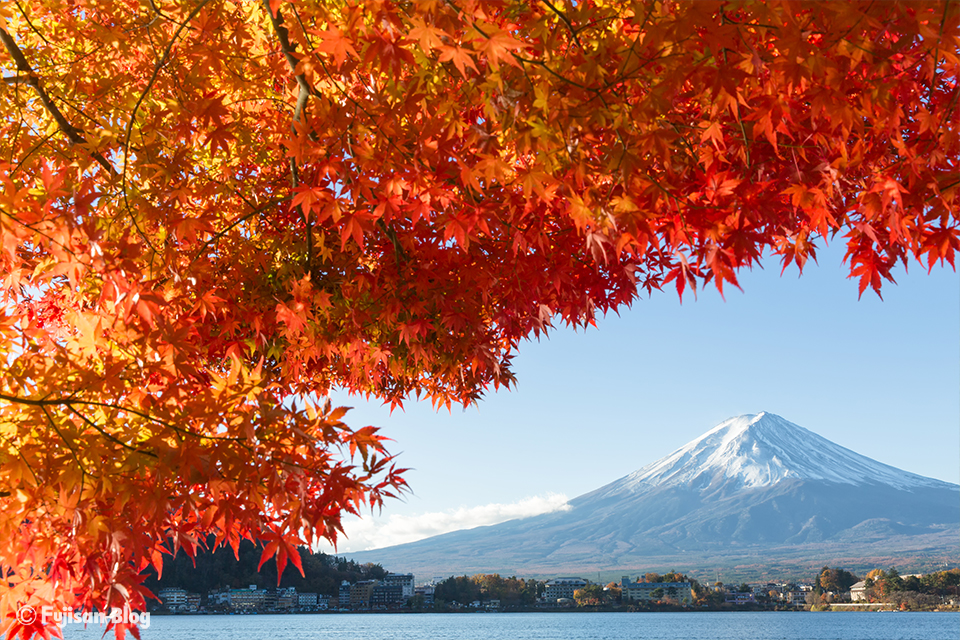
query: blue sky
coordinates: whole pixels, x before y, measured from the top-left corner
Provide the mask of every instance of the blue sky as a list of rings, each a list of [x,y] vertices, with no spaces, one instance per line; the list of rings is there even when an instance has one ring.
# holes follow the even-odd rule
[[[712,289],[679,302],[673,289],[645,298],[587,331],[559,328],[546,339],[522,344],[515,362],[519,383],[513,390],[487,394],[477,407],[437,412],[426,404],[407,403],[404,411],[395,411],[342,394],[333,395],[334,403],[356,407],[345,418],[350,425],[380,425],[408,472],[413,494],[388,504],[380,516],[349,523],[340,552],[385,546],[453,529],[486,524],[557,508],[567,499],[595,489],[669,453],[731,416],[768,410],[868,457],[909,471],[957,483],[960,478],[960,279],[949,266],[928,273],[916,265],[883,287],[883,301],[869,291],[858,301],[856,281],[846,278],[841,242],[835,242],[798,278],[794,267],[782,276],[777,260],[739,276],[744,292],[728,289],[725,301]]]

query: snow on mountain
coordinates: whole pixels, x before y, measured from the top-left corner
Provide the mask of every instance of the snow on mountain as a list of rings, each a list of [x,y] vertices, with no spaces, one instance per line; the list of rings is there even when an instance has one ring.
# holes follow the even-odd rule
[[[907,490],[924,487],[946,486],[943,482],[914,474],[883,464],[834,443],[775,414],[762,412],[731,418],[667,456],[644,467],[604,488],[610,495],[621,492],[641,493],[656,487],[673,486],[703,487],[722,484],[726,489],[770,486],[787,479],[814,480],[854,485],[880,484]]]

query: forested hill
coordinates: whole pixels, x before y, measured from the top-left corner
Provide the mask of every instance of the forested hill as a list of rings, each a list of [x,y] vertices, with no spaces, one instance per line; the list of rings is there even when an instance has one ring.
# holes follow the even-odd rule
[[[263,548],[245,540],[239,546],[239,561],[230,547],[222,547],[213,552],[198,551],[195,563],[181,550],[176,557],[165,556],[162,575],[159,581],[153,569],[144,584],[155,594],[162,587],[180,587],[192,592],[204,594],[210,590],[222,587],[235,588],[245,588],[253,584],[266,588],[277,587],[277,573],[275,559],[271,558],[257,571]],[[388,573],[380,564],[362,564],[336,556],[312,552],[302,546],[299,551],[305,576],[301,576],[292,563],[288,563],[280,582],[281,587],[295,587],[298,592],[313,592],[329,595],[336,594],[342,580],[353,582],[369,579],[381,579]]]

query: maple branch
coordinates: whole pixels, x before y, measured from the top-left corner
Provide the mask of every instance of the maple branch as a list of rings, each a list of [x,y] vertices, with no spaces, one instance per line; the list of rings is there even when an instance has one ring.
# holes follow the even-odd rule
[[[545,62],[531,58],[527,58],[516,53],[511,53],[512,57],[521,62],[544,68],[545,70],[559,79],[571,85],[589,92],[599,93],[599,90],[581,84],[567,78],[549,67]],[[452,0],[445,0],[445,3],[456,11],[459,17],[469,22],[470,26],[486,39],[490,40],[491,36],[471,18]]]
[[[72,406],[67,405],[68,409],[83,420],[87,424],[93,428],[104,437],[113,442],[131,451],[155,458],[159,458],[156,453],[142,450],[129,444],[124,442],[95,423]]]
[[[54,136],[56,132],[54,131],[41,138],[39,142],[33,147],[22,157],[14,168],[10,173],[10,177],[17,173],[17,172],[26,160],[45,144],[50,138]],[[11,161],[12,163],[12,156]]]
[[[940,23],[938,37],[936,41],[933,58],[933,72],[931,75],[929,93],[930,99],[933,99],[938,74],[937,71],[937,67],[939,63],[939,43],[942,38],[949,7],[949,2],[945,4],[943,14]]]
[[[160,11],[154,0],[147,0],[150,6],[157,15],[171,22],[177,23],[174,19]]]
[[[116,171],[106,158],[99,152],[89,148],[86,140],[82,134],[82,130],[77,128],[70,124],[41,84],[39,75],[35,72],[27,60],[22,51],[10,35],[4,28],[0,27],[0,40],[16,63],[17,67],[21,74],[13,77],[15,84],[25,83],[33,87],[44,107],[56,122],[59,128],[67,137],[72,144],[86,149],[94,159],[111,175],[116,175]],[[8,78],[4,78],[5,82],[9,82]]]
[[[210,238],[196,253],[186,268],[189,270],[196,261],[206,250],[210,245],[217,241],[233,228],[239,224],[275,205],[285,201],[290,200],[293,196],[289,196],[282,198],[275,198],[270,200],[242,216],[240,216]]]
[[[283,22],[283,18],[278,7],[275,16],[271,9],[269,0],[263,0],[263,5],[266,9],[288,65],[299,86],[298,94],[293,116],[294,122],[301,122],[303,111],[310,96],[315,94],[315,90],[307,81],[303,72],[297,73],[297,61],[295,55],[295,46],[289,41],[289,33]],[[317,281],[313,257],[314,251],[313,247],[312,220],[308,210],[304,210],[302,204],[298,204],[296,208],[304,221],[306,247],[307,269],[312,281]],[[292,156],[289,161],[291,172],[291,180],[295,189],[299,184],[299,171],[295,160]],[[291,127],[296,135],[296,126]]]
[[[18,456],[24,464],[30,471],[36,485],[39,486],[40,482],[39,478],[36,472],[33,467],[27,459],[20,450],[19,447],[14,447],[17,451]]]
[[[82,108],[70,100],[64,97],[61,97],[60,100],[66,105],[75,111],[81,116],[86,119],[90,121],[98,127],[105,128],[103,124],[99,122],[94,118],[86,113]]]
[[[84,479],[86,475],[90,475],[93,477],[98,477],[89,472],[79,458],[74,445],[72,441],[67,438],[56,425],[55,422],[46,407],[41,407],[42,410],[47,418],[48,422],[53,429],[60,437],[64,443],[82,472],[81,479],[81,494],[83,489]]]
[[[173,46],[186,26],[206,5],[211,0],[202,0],[179,26],[165,48],[161,59],[155,64],[152,74],[134,106],[130,114],[130,118],[127,124],[124,141],[123,167],[121,179],[121,190],[127,212],[131,211],[130,204],[127,197],[127,173],[129,158],[130,141],[137,112],[156,81],[160,70],[166,63],[172,50]],[[131,212],[130,217],[141,238],[157,253],[157,249],[147,237],[134,216]]]
[[[4,76],[3,81],[8,84],[14,85],[19,84],[32,84],[35,79],[34,77],[27,75],[19,75],[15,76]]]
[[[296,51],[295,46],[289,41],[289,33],[283,22],[283,18],[278,7],[275,17],[271,10],[269,0],[263,0],[263,4],[266,9],[273,27],[281,46],[281,50],[293,75],[299,86],[299,91],[294,113],[294,120],[299,122],[308,98],[316,92],[307,81],[303,72],[297,73],[297,58],[293,55]]]
[[[377,218],[377,224],[391,242],[393,246],[395,254],[395,259],[398,266],[403,262],[405,262],[407,257],[406,253],[398,238],[395,230],[392,224],[389,226],[384,222],[383,218]]]
[[[75,251],[70,247],[43,231],[30,224],[24,222],[12,214],[0,208],[0,214],[5,215],[18,224],[49,240],[52,245],[58,246],[73,257],[76,258],[78,257]],[[77,263],[92,269],[92,264],[78,259]],[[48,220],[41,220],[37,222],[44,222]],[[17,170],[15,168],[11,175]]]
[[[77,411],[73,408],[73,404],[109,408],[127,412],[170,429],[178,433],[196,438],[213,440],[234,442],[252,451],[245,438],[231,437],[197,433],[180,427],[135,409],[114,404],[70,398],[42,399],[38,400],[7,395],[0,392],[0,400],[31,406],[41,407],[54,406],[66,406],[73,411]]]
[[[24,9],[19,0],[16,0],[16,4],[20,12],[27,24],[36,35],[45,43],[49,46],[53,47],[55,45],[45,38],[45,36],[36,28]]]
[[[634,38],[629,50],[625,56],[621,65],[618,75],[621,81],[625,80],[628,76],[626,72],[630,59],[636,54],[636,48],[640,42],[640,38]],[[651,14],[654,9],[654,5],[650,4],[642,22],[637,28],[641,33],[645,30]],[[640,63],[636,71],[642,69],[645,65]],[[624,82],[623,92],[626,97],[626,83]],[[612,83],[608,83],[608,89]]]
[[[384,132],[377,119],[357,100],[345,90],[333,75],[322,58],[314,51],[313,56],[338,92],[342,95],[344,99],[350,102],[369,119],[372,126],[382,133]],[[384,134],[388,144],[396,150],[408,162],[415,163],[424,168],[429,168],[422,160],[400,147],[391,136]],[[308,31],[301,18],[299,13],[294,5],[293,9],[294,15],[308,44],[312,46]]]
[[[544,4],[560,18],[564,22],[580,49],[585,52],[587,51],[580,40],[578,34],[569,18],[561,11],[557,8],[548,0],[540,0],[542,4]]]

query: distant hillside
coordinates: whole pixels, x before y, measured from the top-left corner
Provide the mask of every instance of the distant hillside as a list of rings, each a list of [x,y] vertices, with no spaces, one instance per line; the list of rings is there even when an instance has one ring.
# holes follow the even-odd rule
[[[262,549],[245,540],[240,544],[238,561],[231,548],[221,548],[212,553],[198,551],[195,563],[181,550],[175,558],[167,556],[164,561],[162,577],[158,580],[153,570],[144,584],[156,594],[161,587],[180,587],[196,593],[203,594],[220,587],[245,588],[253,583],[263,588],[277,587],[277,575],[275,559],[267,560],[260,572],[256,571]],[[376,564],[361,564],[352,560],[320,553],[313,553],[304,548],[299,548],[304,576],[291,564],[286,566],[280,585],[284,587],[295,587],[298,592],[313,592],[326,595],[336,595],[342,580],[353,582],[370,579],[381,579],[388,571]]]

